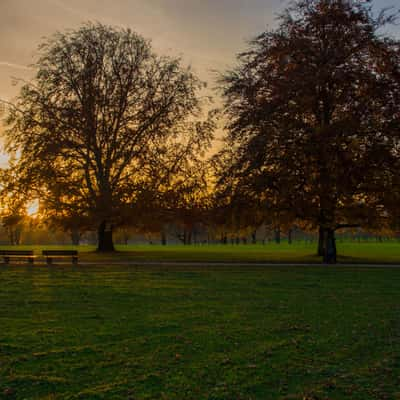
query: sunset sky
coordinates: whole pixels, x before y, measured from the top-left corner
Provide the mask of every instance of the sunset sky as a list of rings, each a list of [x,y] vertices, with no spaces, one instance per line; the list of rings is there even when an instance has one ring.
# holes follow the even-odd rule
[[[11,99],[18,93],[18,86],[12,86],[12,77],[29,79],[34,72],[29,67],[35,60],[37,46],[43,41],[43,37],[49,36],[56,31],[74,28],[87,21],[97,21],[111,25],[129,27],[147,38],[151,38],[158,53],[177,55],[181,55],[186,64],[191,64],[193,68],[202,79],[208,81],[212,88],[214,75],[213,70],[224,71],[234,63],[234,56],[246,47],[246,41],[267,28],[274,28],[276,15],[288,5],[288,1],[274,0],[0,0],[0,99]],[[378,8],[396,6],[399,0],[378,0],[373,3]],[[393,27],[393,33],[400,34],[400,27]]]
[[[147,38],[151,38],[158,53],[182,55],[186,63],[190,64],[202,78],[208,80],[212,78],[210,71],[214,69],[223,70],[232,63],[233,57],[244,45],[245,41],[274,23],[274,17],[286,3],[276,0],[115,0],[0,0],[0,97],[12,97],[16,92],[16,88],[12,86],[10,76],[29,77],[31,73],[26,67],[34,61],[36,49],[43,37],[48,36],[56,31],[76,27],[86,21],[98,21],[111,25],[129,27]]]

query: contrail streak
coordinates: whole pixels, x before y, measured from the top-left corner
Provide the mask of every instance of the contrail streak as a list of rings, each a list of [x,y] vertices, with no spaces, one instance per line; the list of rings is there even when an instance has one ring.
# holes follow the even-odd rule
[[[96,17],[96,16],[93,15],[76,8],[72,7],[69,6],[62,1],[60,0],[46,0],[48,3],[60,8],[61,9],[71,14],[79,16],[82,19],[90,21],[91,20],[97,20],[98,18],[103,21],[111,24],[115,24],[119,25],[118,21],[117,21],[112,18],[100,15]]]
[[[19,64],[12,63],[4,61],[0,61],[0,67],[6,67],[16,69],[29,70],[33,70],[33,68]]]
[[[85,15],[81,15],[83,14],[78,10],[72,7],[70,7],[63,2],[58,0],[47,0],[48,3],[53,4],[57,6],[67,12],[74,14],[85,17]]]

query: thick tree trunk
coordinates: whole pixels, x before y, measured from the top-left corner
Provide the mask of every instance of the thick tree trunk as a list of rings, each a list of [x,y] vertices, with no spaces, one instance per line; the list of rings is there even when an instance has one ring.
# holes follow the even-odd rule
[[[104,220],[105,221],[102,221],[98,229],[98,246],[97,251],[100,252],[111,252],[115,251],[112,234],[112,225],[108,222]]]
[[[335,264],[337,261],[337,253],[336,246],[335,233],[333,229],[329,228],[324,230],[324,252],[323,259],[324,263],[329,264]]]

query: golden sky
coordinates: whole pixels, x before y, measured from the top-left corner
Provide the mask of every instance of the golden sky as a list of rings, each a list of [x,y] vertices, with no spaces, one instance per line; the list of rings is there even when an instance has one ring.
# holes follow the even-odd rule
[[[154,47],[158,53],[182,56],[186,64],[190,64],[202,79],[209,82],[210,88],[215,85],[213,70],[223,71],[233,65],[235,54],[246,48],[246,41],[268,28],[274,28],[276,16],[288,5],[288,0],[0,0],[0,98],[11,99],[18,93],[18,86],[12,85],[12,77],[29,79],[34,72],[29,67],[35,60],[37,46],[48,36],[59,30],[74,28],[87,21],[97,21],[111,25],[128,27],[148,38],[152,39]],[[375,0],[376,7],[398,6],[398,0]]]
[[[190,64],[200,78],[209,82],[210,87],[215,86],[213,70],[224,71],[232,65],[235,54],[245,48],[246,41],[267,28],[273,26],[275,17],[287,4],[287,0],[97,0],[0,0],[0,99],[12,99],[18,92],[19,85],[13,85],[12,77],[30,79],[34,73],[29,67],[35,60],[37,46],[48,36],[59,30],[75,28],[87,21],[97,21],[111,25],[128,27],[147,38],[152,39],[154,47],[158,53],[182,56],[185,63]],[[4,157],[0,157],[0,164],[4,161]]]
[[[38,45],[43,39],[56,31],[76,27],[87,21],[98,21],[108,24],[128,27],[144,36],[153,40],[153,45],[159,53],[182,55],[186,63],[191,65],[203,80],[212,80],[211,70],[224,70],[231,65],[235,54],[245,47],[245,41],[274,23],[275,16],[288,3],[280,0],[0,0],[0,97],[10,98],[16,94],[17,88],[12,86],[10,76],[28,78],[32,72],[27,68],[35,59],[35,52]]]

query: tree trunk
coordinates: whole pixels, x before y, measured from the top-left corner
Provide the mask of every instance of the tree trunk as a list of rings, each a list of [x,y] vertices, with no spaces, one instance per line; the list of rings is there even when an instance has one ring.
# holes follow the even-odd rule
[[[164,229],[162,229],[161,232],[161,243],[163,246],[167,245],[167,239],[166,234]]]
[[[324,255],[324,229],[321,225],[319,228],[319,229],[318,248],[317,253],[318,256],[323,257]]]
[[[293,231],[294,230],[290,229],[288,231],[288,244],[292,244],[292,235]]]
[[[14,235],[14,243],[17,247],[20,243],[20,238],[17,230]]]
[[[129,232],[127,228],[123,228],[122,231],[122,233],[124,245],[128,245],[130,236]]]
[[[111,252],[115,251],[112,234],[112,225],[108,222],[104,220],[105,221],[102,221],[98,229],[98,246],[97,251],[100,252]]]
[[[8,228],[7,231],[8,238],[11,245],[14,246],[15,244],[15,239],[14,232],[12,228]]]
[[[275,240],[276,244],[280,244],[281,242],[281,231],[279,227],[277,228],[275,228]]]
[[[337,260],[337,255],[336,244],[335,233],[333,229],[329,228],[328,228],[324,230],[324,236],[323,234],[324,242],[324,249],[323,262],[327,264],[336,264]]]
[[[191,245],[192,241],[192,234],[191,230],[189,230],[185,228],[183,234],[183,244],[186,245]]]
[[[78,246],[80,243],[80,236],[79,230],[75,229],[73,229],[70,233],[71,240],[72,244]]]
[[[251,233],[252,243],[253,245],[257,244],[257,239],[256,235],[257,231],[256,230]]]

